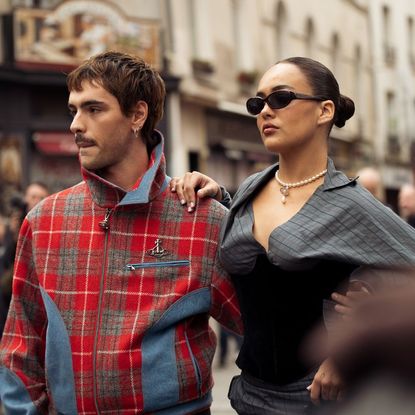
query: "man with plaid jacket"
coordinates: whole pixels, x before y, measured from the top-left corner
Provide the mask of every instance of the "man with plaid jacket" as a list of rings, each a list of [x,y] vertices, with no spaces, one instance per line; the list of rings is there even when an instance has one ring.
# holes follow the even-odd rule
[[[215,347],[215,337],[208,325],[209,315],[236,333],[242,331],[239,310],[232,283],[217,260],[219,228],[226,209],[212,199],[201,201],[195,214],[188,213],[169,190],[163,151],[163,136],[153,129],[162,116],[165,88],[160,76],[140,59],[116,52],[107,52],[91,58],[68,75],[69,109],[73,117],[71,129],[75,136],[84,181],[45,199],[28,214],[21,228],[15,265],[12,302],[0,349],[0,395],[7,413],[14,414],[58,413],[71,414],[209,414],[212,384],[211,365]]]

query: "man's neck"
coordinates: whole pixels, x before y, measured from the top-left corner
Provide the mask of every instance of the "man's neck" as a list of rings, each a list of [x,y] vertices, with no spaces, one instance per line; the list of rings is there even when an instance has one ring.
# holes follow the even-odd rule
[[[105,170],[98,171],[98,174],[106,180],[119,187],[127,191],[131,190],[137,182],[138,179],[147,171],[149,164],[149,156],[144,145],[139,151],[133,151],[126,156],[120,163]]]

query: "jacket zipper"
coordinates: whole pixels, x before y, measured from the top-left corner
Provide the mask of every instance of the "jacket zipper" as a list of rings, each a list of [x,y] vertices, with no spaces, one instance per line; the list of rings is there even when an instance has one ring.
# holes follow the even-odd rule
[[[101,414],[98,406],[97,389],[97,367],[96,363],[97,355],[97,346],[100,328],[101,311],[102,305],[102,300],[104,285],[105,271],[107,251],[108,240],[109,234],[109,220],[113,210],[108,208],[103,221],[99,223],[100,228],[105,232],[104,247],[102,267],[100,286],[99,294],[98,309],[98,319],[96,327],[95,334],[93,349],[93,371],[94,393],[94,402],[96,409],[97,414]]]
[[[190,264],[190,260],[177,260],[173,261],[151,262],[136,263],[134,264],[127,264],[124,268],[128,271],[133,271],[137,269],[156,267],[173,267],[186,266]]]

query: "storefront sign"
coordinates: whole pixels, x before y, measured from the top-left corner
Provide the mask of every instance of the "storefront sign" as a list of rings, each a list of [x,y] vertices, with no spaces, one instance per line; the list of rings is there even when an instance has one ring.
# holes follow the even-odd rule
[[[60,131],[56,132],[52,131],[41,131],[33,134],[33,140],[38,151],[43,154],[53,156],[74,156],[78,154],[78,148],[75,142],[73,133],[67,132],[62,132]]]
[[[69,0],[63,2],[54,10],[26,8],[18,8],[14,10],[14,30],[15,60],[17,65],[21,67],[30,66],[56,68],[68,66],[77,66],[81,62],[91,56],[109,50],[117,50],[140,56],[147,62],[159,69],[160,63],[160,44],[159,25],[157,21],[128,18],[113,4],[100,0]]]

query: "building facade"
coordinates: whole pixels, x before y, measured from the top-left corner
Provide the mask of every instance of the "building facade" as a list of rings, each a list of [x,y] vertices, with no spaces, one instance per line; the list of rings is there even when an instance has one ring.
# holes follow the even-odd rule
[[[13,193],[21,192],[30,181],[43,181],[53,192],[72,185],[81,180],[78,158],[78,150],[69,129],[71,120],[67,107],[68,92],[66,86],[66,74],[91,55],[110,49],[115,49],[138,54],[158,68],[166,80],[167,94],[177,89],[179,80],[164,72],[161,47],[161,20],[159,3],[134,0],[120,2],[89,0],[58,1],[54,0],[1,0],[0,77],[0,197],[7,201]],[[168,117],[158,126],[165,134]],[[8,213],[7,204],[1,203],[0,213]]]
[[[289,56],[302,55],[317,59],[331,68],[339,82],[342,93],[351,97],[356,105],[356,115],[341,129],[333,128],[330,143],[330,154],[340,168],[351,174],[364,166],[371,165],[380,169],[386,187],[388,202],[395,206],[397,192],[402,183],[412,180],[411,162],[414,158],[415,126],[415,57],[415,8],[412,0],[317,0],[309,3],[299,0],[164,0],[164,26],[169,36],[165,44],[165,54],[169,70],[181,78],[180,97],[176,100],[181,118],[174,133],[183,141],[172,166],[174,174],[180,174],[186,169],[199,168],[226,184],[231,190],[235,190],[242,178],[273,160],[273,156],[265,152],[253,121],[246,113],[243,102],[254,93],[258,76],[276,61]]]
[[[333,70],[341,86],[342,93],[351,97],[356,101],[357,115],[342,129],[333,128],[330,153],[336,160],[338,166],[349,171],[353,170],[358,159],[365,163],[372,162],[374,143],[373,80],[372,57],[370,43],[369,8],[367,2],[336,0],[320,0],[309,2],[298,0],[283,1],[267,0],[168,0],[163,3],[166,9],[164,25],[171,36],[166,44],[166,55],[170,71],[181,78],[180,98],[181,116],[180,129],[176,134],[182,138],[181,154],[177,154],[177,163],[173,166],[175,174],[181,174],[187,157],[190,169],[193,163],[227,185],[231,190],[235,190],[243,177],[274,160],[275,156],[265,152],[253,118],[247,115],[244,103],[249,96],[255,93],[258,76],[279,59],[303,54],[321,61]]]
[[[78,173],[76,156],[64,154],[44,154],[47,139],[60,141],[69,125],[66,109],[67,97],[62,70],[52,64],[37,67],[22,65],[27,57],[24,53],[36,46],[38,55],[44,50],[36,43],[53,35],[54,17],[72,14],[72,20],[61,24],[59,32],[74,42],[69,48],[62,42],[62,48],[80,54],[79,43],[84,38],[87,24],[95,23],[95,34],[105,31],[101,26],[109,26],[116,32],[135,24],[141,28],[131,40],[135,52],[155,61],[169,85],[164,123],[160,128],[166,133],[170,175],[179,175],[188,170],[198,169],[210,174],[234,192],[243,178],[274,161],[277,156],[265,152],[254,119],[245,112],[245,100],[255,93],[259,75],[279,59],[299,55],[315,58],[331,68],[339,82],[342,93],[351,97],[356,103],[356,115],[341,129],[333,128],[330,143],[330,153],[338,167],[351,174],[364,165],[380,167],[390,198],[394,198],[401,183],[411,179],[411,164],[410,151],[415,140],[415,10],[412,0],[316,0],[310,3],[299,0],[132,0],[1,0],[0,9],[3,38],[0,44],[0,133],[3,153],[11,154],[18,146],[23,168],[7,180],[19,180],[23,183],[38,178],[40,169],[57,174],[62,168],[64,181],[71,181],[70,175]],[[20,8],[49,10],[52,17],[44,18],[51,26],[33,38],[16,31],[16,12]],[[103,41],[90,46],[89,53],[114,45]],[[25,26],[30,31],[39,26],[39,15],[34,23]],[[152,37],[146,23],[158,33]]]
[[[371,43],[373,72],[375,124],[374,136],[376,141],[375,152],[376,159],[381,167],[383,179],[392,199],[402,183],[413,181],[413,166],[411,162],[413,158],[413,146],[415,142],[415,3],[411,0],[390,1],[386,0],[370,0],[370,9]]]

